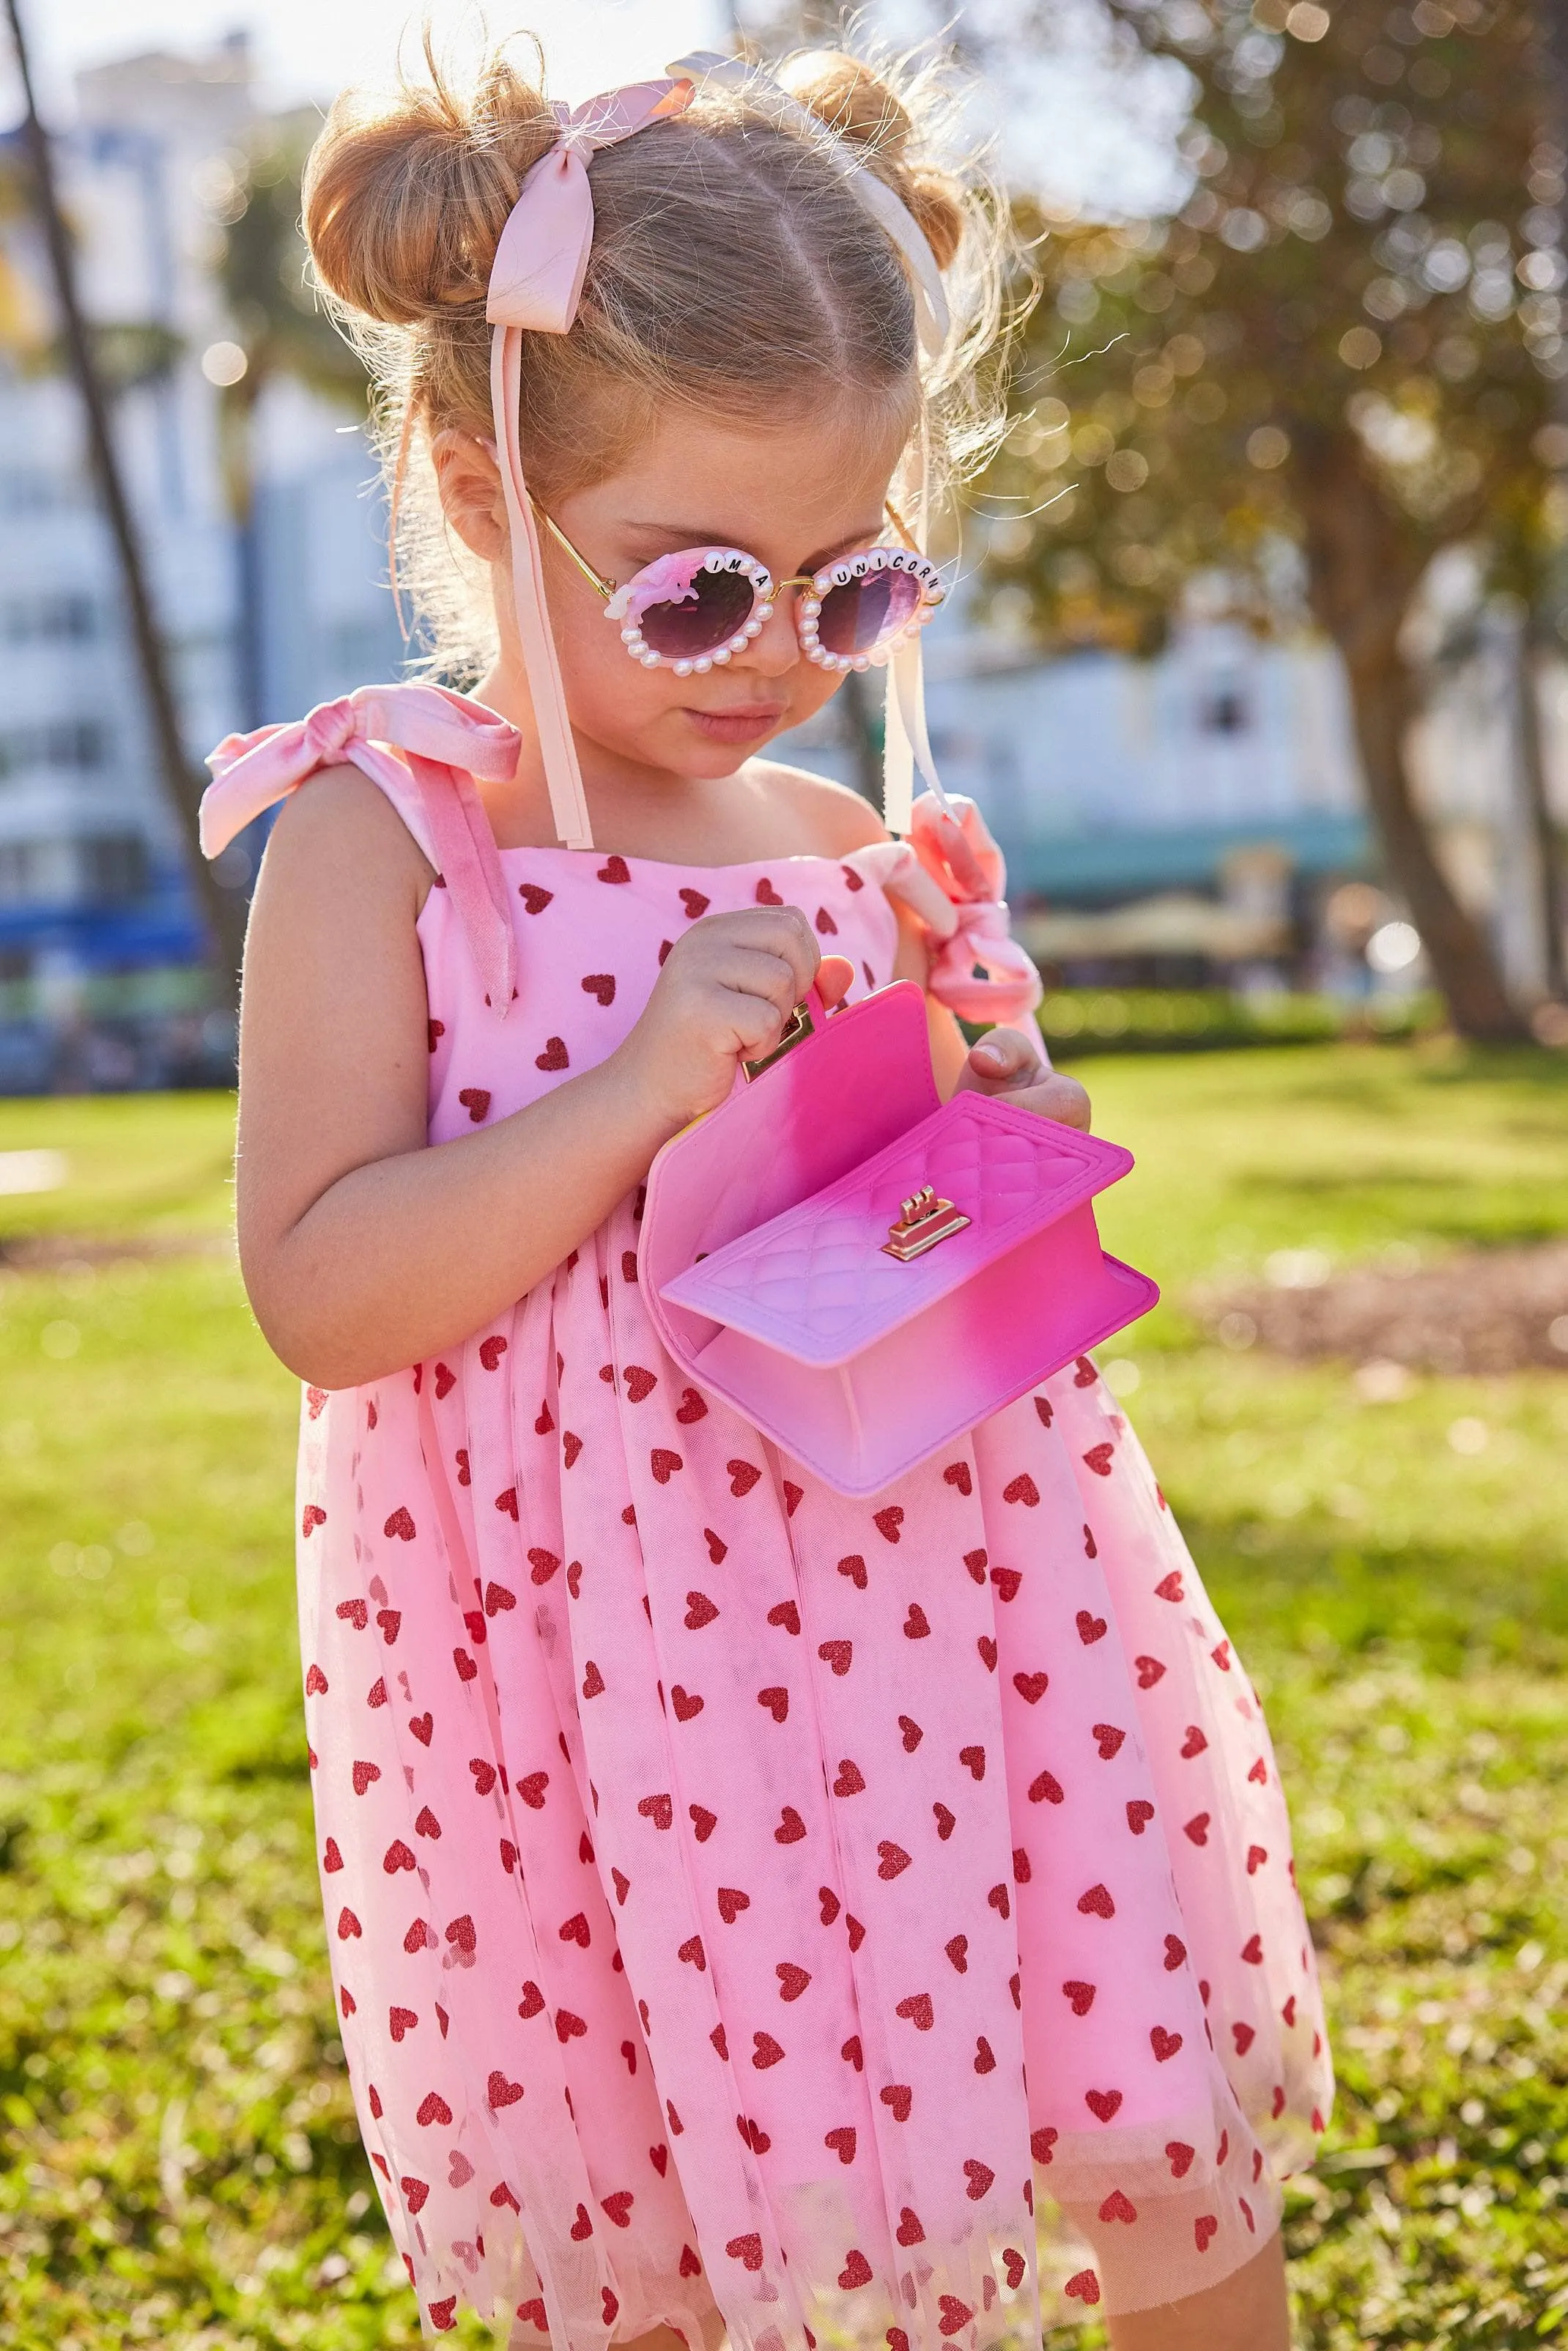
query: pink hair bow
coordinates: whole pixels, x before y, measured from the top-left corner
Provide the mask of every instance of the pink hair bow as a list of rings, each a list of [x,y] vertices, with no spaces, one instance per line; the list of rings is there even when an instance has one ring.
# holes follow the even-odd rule
[[[200,805],[200,841],[204,856],[214,859],[250,822],[324,767],[349,762],[376,782],[400,808],[406,806],[412,777],[431,852],[466,935],[490,1003],[504,1018],[514,993],[516,948],[499,854],[472,778],[505,782],[514,774],[519,740],[516,728],[484,705],[434,684],[411,683],[363,688],[315,708],[301,721],[228,736],[207,758],[214,777]]]
[[[601,94],[571,111],[556,109],[562,126],[559,141],[528,172],[497,245],[487,292],[486,317],[492,326],[491,389],[495,439],[511,538],[515,614],[558,837],[569,848],[593,846],[590,817],[547,610],[540,549],[523,470],[519,413],[522,331],[566,334],[575,318],[591,248],[594,214],[587,162],[591,154],[688,107],[695,85],[683,78],[640,83]]]
[[[935,948],[928,983],[930,992],[961,1019],[979,1023],[1025,1020],[1040,1000],[1043,987],[1030,958],[1010,935],[1004,860],[976,803],[965,795],[949,795],[947,814],[930,792],[915,802],[908,839],[878,843],[854,853],[854,862],[915,913],[930,933]]]

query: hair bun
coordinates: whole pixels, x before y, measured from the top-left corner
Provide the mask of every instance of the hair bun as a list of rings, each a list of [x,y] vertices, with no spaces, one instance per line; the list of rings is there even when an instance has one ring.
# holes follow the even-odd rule
[[[433,86],[405,85],[380,106],[350,97],[335,103],[311,156],[303,190],[306,235],[320,281],[329,295],[371,319],[399,327],[484,298],[495,251],[524,174],[558,137],[559,126],[541,92],[504,58],[496,58],[466,103],[433,69]]]
[[[869,65],[839,50],[800,52],[785,62],[777,76],[782,87],[835,135],[865,151],[866,162],[900,197],[925,236],[939,268],[946,269],[957,254],[966,223],[960,187],[949,173],[919,157],[913,119],[894,89]]]

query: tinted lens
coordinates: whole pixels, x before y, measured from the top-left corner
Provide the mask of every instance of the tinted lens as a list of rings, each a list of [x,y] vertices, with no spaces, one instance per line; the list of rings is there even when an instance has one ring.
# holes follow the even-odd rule
[[[693,577],[690,593],[684,600],[653,603],[642,611],[640,623],[643,641],[651,651],[671,659],[693,659],[715,652],[735,634],[750,617],[754,597],[753,582],[744,573],[702,569]]]
[[[845,585],[833,587],[823,599],[818,621],[819,642],[826,651],[841,657],[873,650],[909,622],[918,606],[921,591],[916,579],[907,571],[888,567]]]

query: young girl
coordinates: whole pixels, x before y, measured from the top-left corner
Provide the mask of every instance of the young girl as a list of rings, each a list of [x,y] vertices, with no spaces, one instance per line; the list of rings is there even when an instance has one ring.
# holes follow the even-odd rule
[[[243,1270],[262,1330],[306,1385],[298,1520],[307,1720],[340,2024],[365,2143],[430,2335],[471,2305],[512,2346],[730,2340],[741,2351],[1036,2345],[1042,2325],[1094,2316],[1121,2351],[1286,2344],[1279,2180],[1309,2159],[1331,2092],[1312,1961],[1265,1725],[1124,1416],[1084,1358],[868,1502],[846,1501],[675,1372],[636,1284],[640,1184],[662,1143],[723,1099],[813,981],[830,1004],[910,976],[926,985],[937,1076],[1081,1124],[1088,1104],[1016,1028],[967,1050],[952,1014],[1027,1017],[1038,985],[1007,938],[999,861],[973,810],[923,798],[901,845],[854,795],[758,755],[869,657],[893,656],[893,813],[903,744],[925,757],[912,643],[937,579],[915,550],[925,449],[963,410],[991,328],[985,210],[923,143],[925,94],[821,54],[770,79],[708,61],[566,116],[500,59],[465,106],[437,82],[378,113],[339,105],[311,163],[306,223],[321,282],[366,328],[405,423],[396,467],[405,510],[436,486],[446,531],[492,591],[477,702],[417,685],[372,690],[221,750],[206,821],[212,848],[297,785],[267,846],[246,952],[239,1178]],[[426,599],[447,674],[470,653],[451,595]]]

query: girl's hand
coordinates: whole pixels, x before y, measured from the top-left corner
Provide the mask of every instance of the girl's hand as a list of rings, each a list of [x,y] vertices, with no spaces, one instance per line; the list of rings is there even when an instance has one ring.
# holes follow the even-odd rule
[[[674,944],[643,1013],[614,1057],[634,1086],[650,1119],[667,1136],[726,1099],[732,1089],[737,1060],[763,1057],[776,1046],[790,1013],[814,982],[829,1006],[839,1001],[852,980],[852,967],[843,956],[821,956],[810,919],[796,905],[754,907],[700,918]]]
[[[1012,1105],[1087,1132],[1091,1126],[1092,1110],[1086,1092],[1076,1080],[1054,1071],[1019,1030],[998,1027],[970,1049],[955,1091],[974,1090],[1005,1098]]]

